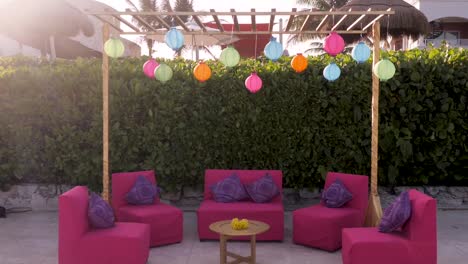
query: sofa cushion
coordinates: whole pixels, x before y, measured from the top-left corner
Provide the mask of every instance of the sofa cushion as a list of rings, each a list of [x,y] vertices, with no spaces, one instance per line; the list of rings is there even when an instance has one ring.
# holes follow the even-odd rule
[[[92,192],[89,199],[88,216],[89,221],[92,227],[97,228],[109,228],[114,226],[114,219],[115,221],[113,210],[109,204],[105,201],[98,195],[96,193]]]
[[[267,173],[264,177],[261,178],[250,184],[245,184],[245,188],[248,194],[253,201],[257,203],[265,203],[269,202],[274,198],[280,194],[279,188],[276,185],[271,175]]]
[[[385,210],[378,228],[379,231],[386,233],[394,231],[402,227],[411,216],[411,203],[409,198],[409,194],[406,190],[398,196]]]
[[[153,204],[156,196],[158,195],[158,188],[145,177],[141,175],[136,179],[134,184],[130,190],[126,195],[126,200],[129,204],[136,205],[146,205]]]
[[[239,178],[236,174],[232,174],[232,175],[214,184],[210,187],[213,194],[214,200],[218,202],[227,203],[243,200],[249,198],[244,187]]]
[[[340,179],[336,179],[329,187],[322,192],[322,201],[325,205],[326,206],[330,208],[337,208],[341,207],[351,200],[353,196],[351,192],[348,190]]]

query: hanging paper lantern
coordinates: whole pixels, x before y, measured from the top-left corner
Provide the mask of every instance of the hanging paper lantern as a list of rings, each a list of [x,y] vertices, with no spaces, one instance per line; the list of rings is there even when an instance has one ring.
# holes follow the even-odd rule
[[[252,93],[256,93],[257,92],[261,89],[262,85],[262,81],[260,77],[258,76],[256,72],[252,72],[250,76],[245,80],[245,85],[248,90]]]
[[[332,32],[325,38],[324,43],[324,49],[329,55],[334,56],[335,56],[343,51],[345,46],[345,43],[343,39],[340,35],[335,32]]]
[[[282,44],[277,41],[275,37],[271,37],[270,40],[270,42],[268,42],[264,49],[264,54],[265,52],[266,57],[273,61],[276,61],[282,56],[283,52],[283,48]]]
[[[195,77],[198,81],[203,82],[207,81],[211,76],[211,70],[207,64],[206,64],[202,61],[200,61],[195,68],[194,67],[193,73]]]
[[[300,53],[298,53],[291,61],[291,67],[298,73],[302,72],[307,68],[308,64],[308,62],[306,58]]]
[[[157,66],[154,72],[155,78],[164,84],[165,83],[171,79],[173,75],[173,71],[172,70],[167,64],[163,63],[162,63]]]
[[[325,69],[323,71],[323,76],[329,81],[333,81],[337,80],[340,76],[341,72],[340,68],[333,62],[326,66]]]
[[[122,56],[124,53],[125,48],[123,42],[118,38],[111,38],[107,40],[104,45],[104,50],[107,55],[113,58],[117,58]]]
[[[159,67],[159,63],[154,59],[150,58],[150,59],[146,61],[143,65],[143,71],[146,76],[150,78],[154,78],[155,76],[155,70],[158,65]]]
[[[227,67],[233,67],[237,65],[239,63],[240,59],[240,55],[239,53],[234,47],[230,46],[226,48],[221,52],[220,59],[221,63],[222,63]]]
[[[390,79],[394,76],[396,69],[393,63],[387,59],[383,59],[376,64],[374,65],[373,70],[374,74],[381,80],[386,81]]]
[[[363,63],[363,62],[367,61],[371,54],[371,51],[369,47],[363,42],[359,42],[353,49],[352,51],[352,55],[353,59],[359,63]]]
[[[165,38],[165,42],[172,50],[177,51],[183,46],[184,42],[184,37],[181,31],[174,27],[170,27],[172,28],[166,33]]]

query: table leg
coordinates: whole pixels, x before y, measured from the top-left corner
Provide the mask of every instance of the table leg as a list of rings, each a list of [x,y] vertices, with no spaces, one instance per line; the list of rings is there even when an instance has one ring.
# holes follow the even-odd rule
[[[250,262],[251,264],[255,264],[256,262],[256,237],[257,236],[253,235],[251,237],[251,251]]]
[[[227,262],[227,257],[226,250],[227,252],[226,241],[227,239],[225,235],[221,234],[220,237],[220,263],[222,264],[226,264]]]

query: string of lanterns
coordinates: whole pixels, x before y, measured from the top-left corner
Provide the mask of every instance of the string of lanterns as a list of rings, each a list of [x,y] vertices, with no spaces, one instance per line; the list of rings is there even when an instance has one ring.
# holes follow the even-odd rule
[[[338,54],[342,53],[345,47],[345,43],[342,37],[336,32],[331,32],[324,40],[324,49],[329,55],[333,57],[332,61],[324,68],[323,73],[324,78],[332,82],[337,80],[341,74],[341,70],[335,62],[335,58]],[[149,78],[155,78],[164,84],[171,79],[173,75],[173,71],[166,63],[159,63],[154,59],[151,58],[143,64],[143,72]],[[373,66],[373,73],[382,81],[386,81],[392,78],[396,71],[394,64],[389,60],[384,58]],[[234,47],[229,46],[222,50],[219,60],[225,67],[230,68],[235,67],[240,62],[240,54]],[[184,46],[184,37],[181,31],[173,27],[165,34],[165,42],[173,51],[178,51]],[[271,37],[264,49],[264,53],[267,58],[273,61],[277,61],[283,54],[283,45],[277,41],[275,37]],[[113,58],[118,58],[124,54],[124,45],[120,39],[116,38],[109,38],[104,45],[104,50],[107,55]],[[363,63],[367,61],[371,54],[371,49],[361,40],[353,49],[351,53],[352,58],[358,63]],[[201,82],[205,82],[211,78],[212,72],[209,66],[201,60],[194,68],[193,72],[195,79]],[[308,68],[308,60],[300,52],[291,59],[291,68],[297,73],[302,73]],[[258,92],[262,86],[262,80],[254,70],[246,79],[245,84],[246,88],[252,93]]]

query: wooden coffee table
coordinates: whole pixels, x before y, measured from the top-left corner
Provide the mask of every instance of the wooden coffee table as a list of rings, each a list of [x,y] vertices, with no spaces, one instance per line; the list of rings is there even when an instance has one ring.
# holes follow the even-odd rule
[[[230,264],[246,262],[245,263],[256,264],[256,235],[264,232],[269,230],[270,226],[265,223],[260,221],[248,220],[250,226],[246,229],[240,230],[236,230],[232,229],[231,224],[231,220],[226,220],[213,223],[209,226],[210,230],[220,234],[220,263],[223,264],[232,263]],[[251,248],[251,255],[246,257],[228,251],[226,243],[229,238],[238,236],[250,236]],[[227,262],[227,255],[235,259],[231,262]]]

